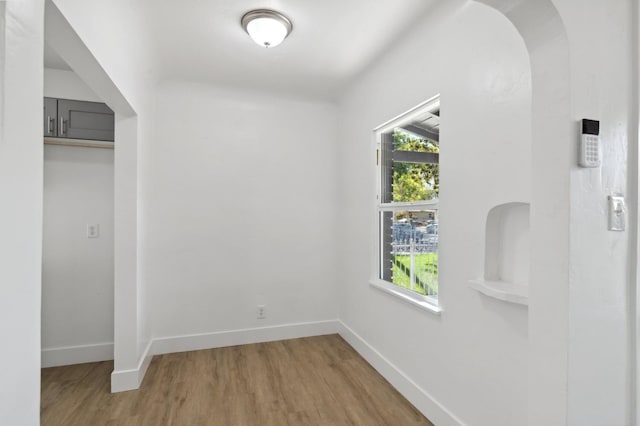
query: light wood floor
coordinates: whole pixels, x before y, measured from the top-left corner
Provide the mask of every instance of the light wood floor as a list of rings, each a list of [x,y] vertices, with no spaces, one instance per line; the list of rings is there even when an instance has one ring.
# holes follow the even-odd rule
[[[141,388],[137,391],[109,394],[109,378],[113,367],[112,362],[104,362],[42,369],[41,425],[189,425],[296,425],[432,425],[338,335],[307,338],[165,355],[154,357]]]

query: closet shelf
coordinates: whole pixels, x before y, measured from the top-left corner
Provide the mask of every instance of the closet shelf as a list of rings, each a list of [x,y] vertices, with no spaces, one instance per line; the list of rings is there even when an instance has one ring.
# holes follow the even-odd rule
[[[487,296],[506,302],[528,306],[528,285],[523,284],[519,284],[503,281],[496,281],[480,279],[469,281],[470,287]]]
[[[107,149],[114,149],[114,142],[90,140],[74,139],[56,138],[44,137],[44,144],[47,145],[70,146],[75,147],[100,148]]]

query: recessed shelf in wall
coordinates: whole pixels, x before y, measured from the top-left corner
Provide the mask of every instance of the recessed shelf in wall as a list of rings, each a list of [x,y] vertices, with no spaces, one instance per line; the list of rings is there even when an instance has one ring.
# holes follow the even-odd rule
[[[517,304],[528,305],[528,285],[516,284],[502,281],[472,280],[468,282],[470,286],[485,295],[496,299]]]
[[[483,278],[470,281],[470,286],[485,295],[507,302],[528,305],[529,246],[529,204],[521,202],[513,202],[499,205],[490,210],[487,218],[485,240],[485,268]]]

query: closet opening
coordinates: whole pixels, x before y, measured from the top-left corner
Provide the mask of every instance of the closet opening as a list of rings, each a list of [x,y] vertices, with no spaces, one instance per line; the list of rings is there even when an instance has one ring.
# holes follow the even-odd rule
[[[72,69],[45,40],[44,65],[43,139],[44,143],[44,166],[42,284],[42,368],[108,360],[114,360],[114,113]]]

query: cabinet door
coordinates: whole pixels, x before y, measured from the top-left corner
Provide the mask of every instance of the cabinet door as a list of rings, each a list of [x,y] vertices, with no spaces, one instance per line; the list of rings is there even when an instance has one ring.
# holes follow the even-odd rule
[[[58,131],[58,136],[64,138],[93,140],[114,141],[114,114],[112,110],[104,104],[100,103],[59,99],[58,102],[58,115],[60,119]]]
[[[53,98],[46,98],[45,96],[44,101],[43,128],[43,133],[45,137],[48,136],[53,137],[57,136],[57,99]]]

